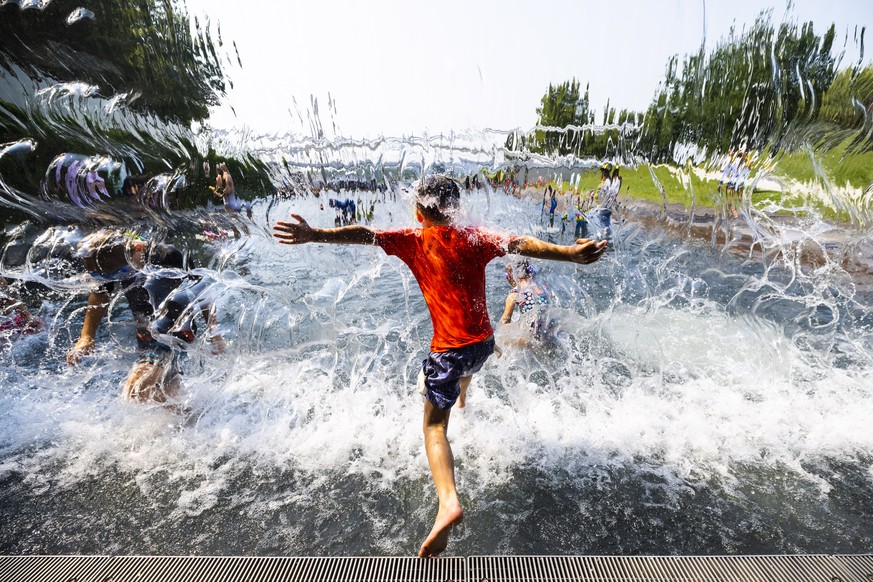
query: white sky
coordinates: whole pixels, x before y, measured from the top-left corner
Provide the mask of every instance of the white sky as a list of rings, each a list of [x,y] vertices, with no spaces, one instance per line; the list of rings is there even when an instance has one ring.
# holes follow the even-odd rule
[[[581,0],[441,0],[435,3],[404,0],[293,0],[289,2],[248,2],[237,0],[186,0],[189,13],[220,24],[225,53],[230,53],[235,40],[243,65],[227,65],[234,87],[227,95],[236,115],[226,107],[214,110],[211,123],[219,128],[247,127],[259,133],[310,133],[308,122],[302,124],[294,111],[293,97],[305,121],[312,96],[318,99],[321,121],[330,137],[334,121],[341,136],[357,138],[485,129],[530,129],[536,122],[535,110],[550,82],[556,84],[574,77],[591,86],[592,105],[601,113],[608,97],[616,108],[646,109],[661,79],[669,56],[697,52],[705,33],[708,47],[726,35],[732,22],[740,29],[753,22],[762,9],[773,8],[773,21],[778,24],[786,15],[785,1],[765,0],[612,0],[599,3]],[[872,43],[873,5],[869,0],[795,0],[791,18],[801,22],[812,20],[820,36],[832,22],[837,25],[837,47],[847,46],[843,66],[860,58],[854,30],[866,25],[865,41]],[[328,93],[335,103],[336,115],[329,113]],[[863,61],[871,62],[869,49]]]

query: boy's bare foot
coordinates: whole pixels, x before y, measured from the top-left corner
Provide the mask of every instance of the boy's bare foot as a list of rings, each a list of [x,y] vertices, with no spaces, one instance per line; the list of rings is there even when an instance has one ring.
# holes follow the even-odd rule
[[[453,526],[460,524],[463,520],[463,512],[460,504],[455,497],[454,503],[446,506],[441,506],[432,529],[429,535],[420,548],[418,555],[420,557],[436,557],[446,549],[449,535]]]

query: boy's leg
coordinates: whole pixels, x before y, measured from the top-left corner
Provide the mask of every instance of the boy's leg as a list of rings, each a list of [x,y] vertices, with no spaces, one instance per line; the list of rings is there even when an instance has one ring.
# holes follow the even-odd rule
[[[459,383],[460,387],[460,391],[457,403],[458,403],[458,408],[464,408],[465,406],[466,397],[467,389],[472,379],[472,375],[468,375],[460,378]]]
[[[424,400],[424,420],[423,425],[425,448],[435,486],[439,497],[439,510],[431,531],[419,550],[418,557],[436,557],[446,548],[450,531],[453,526],[463,521],[463,512],[458,497],[455,483],[453,455],[447,437],[447,431],[450,409],[442,410],[433,405],[429,400]]]

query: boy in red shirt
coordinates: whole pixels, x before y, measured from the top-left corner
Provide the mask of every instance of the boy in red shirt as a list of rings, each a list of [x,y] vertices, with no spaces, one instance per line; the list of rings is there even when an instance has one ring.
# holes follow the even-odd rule
[[[357,225],[315,230],[300,216],[292,214],[296,222],[276,222],[274,236],[283,244],[319,243],[378,245],[388,254],[397,256],[409,267],[420,286],[431,315],[434,331],[429,357],[424,361],[419,381],[425,392],[424,415],[424,437],[426,453],[439,498],[439,510],[432,529],[417,554],[421,557],[435,557],[445,550],[451,528],[464,519],[455,484],[453,456],[446,434],[450,410],[460,395],[462,401],[473,374],[479,371],[494,349],[494,337],[486,307],[485,267],[492,259],[510,253],[536,258],[568,261],[585,264],[598,260],[606,248],[606,243],[580,239],[570,246],[555,245],[530,236],[509,236],[477,227],[460,227],[453,224],[453,215],[460,205],[460,190],[457,182],[442,176],[434,176],[422,181],[417,193],[416,216],[422,227],[393,230],[376,230]]]

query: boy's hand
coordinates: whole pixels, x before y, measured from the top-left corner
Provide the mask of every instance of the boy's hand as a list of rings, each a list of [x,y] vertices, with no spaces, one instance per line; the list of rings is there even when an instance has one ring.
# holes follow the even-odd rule
[[[274,227],[274,236],[281,244],[300,244],[310,242],[314,239],[315,232],[301,216],[292,213],[291,217],[297,221],[297,223],[277,221]]]
[[[68,365],[76,365],[81,362],[82,356],[92,354],[94,347],[94,340],[87,337],[81,337],[68,353],[66,358]]]
[[[594,242],[588,239],[578,239],[570,248],[570,255],[571,261],[581,264],[588,264],[597,261],[603,254],[607,247],[607,241]]]

